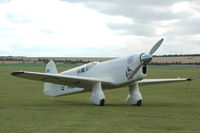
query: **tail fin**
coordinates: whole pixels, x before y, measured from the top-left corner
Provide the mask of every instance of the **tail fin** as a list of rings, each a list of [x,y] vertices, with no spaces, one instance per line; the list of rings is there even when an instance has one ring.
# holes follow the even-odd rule
[[[54,74],[58,73],[57,70],[55,62],[52,60],[51,61],[50,60],[46,66],[45,73],[50,73]]]
[[[57,84],[49,83],[45,82],[44,85],[44,94],[48,95],[49,96],[58,96],[74,93],[79,92],[85,90],[82,88],[78,88],[67,86]],[[45,73],[57,74],[58,73],[56,65],[54,61],[52,59],[46,66]]]
[[[60,85],[55,84],[51,83],[49,83],[45,82],[44,85],[44,93],[49,96],[56,96],[58,90],[61,88]],[[45,71],[45,73],[49,73],[56,74],[58,73],[56,65],[54,61],[52,59],[51,62],[50,60],[46,66]]]

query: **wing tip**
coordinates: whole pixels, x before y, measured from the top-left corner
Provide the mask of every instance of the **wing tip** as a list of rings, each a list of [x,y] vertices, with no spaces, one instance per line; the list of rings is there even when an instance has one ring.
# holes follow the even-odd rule
[[[21,75],[19,74],[24,74],[24,72],[12,72],[11,75],[14,76]]]
[[[195,80],[192,78],[188,78],[185,80],[190,81]]]

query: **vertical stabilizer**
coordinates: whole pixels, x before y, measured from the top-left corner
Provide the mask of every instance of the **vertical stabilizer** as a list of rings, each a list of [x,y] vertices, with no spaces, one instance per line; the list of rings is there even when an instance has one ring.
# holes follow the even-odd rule
[[[54,74],[58,73],[55,62],[52,60],[51,61],[50,60],[46,66],[45,73],[50,73]]]
[[[55,84],[51,83],[49,83],[45,82],[44,85],[44,93],[49,96],[56,96],[58,89],[60,89],[60,85]],[[57,74],[58,73],[56,65],[54,61],[52,59],[51,62],[50,60],[46,66],[45,71],[45,73]]]
[[[52,96],[58,96],[74,93],[79,92],[84,90],[83,88],[79,88],[68,86],[67,86],[56,84],[45,82],[44,85],[44,90],[43,90],[45,95]],[[46,65],[45,72],[46,73],[56,74],[58,73],[56,65],[54,61],[52,60]]]

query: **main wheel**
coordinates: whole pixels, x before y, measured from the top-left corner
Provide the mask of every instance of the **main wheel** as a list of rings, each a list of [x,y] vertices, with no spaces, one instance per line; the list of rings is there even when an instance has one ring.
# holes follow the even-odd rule
[[[99,106],[104,106],[105,102],[105,99],[102,99],[100,102]]]
[[[138,100],[136,104],[131,104],[134,106],[141,106],[142,104],[142,100]]]

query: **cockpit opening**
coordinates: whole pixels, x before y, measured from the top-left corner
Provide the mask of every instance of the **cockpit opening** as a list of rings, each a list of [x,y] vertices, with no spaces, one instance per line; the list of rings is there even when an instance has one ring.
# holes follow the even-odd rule
[[[77,70],[77,74],[85,73],[86,72],[93,68],[98,62],[91,62],[93,63],[89,63],[85,65],[81,68]]]

